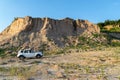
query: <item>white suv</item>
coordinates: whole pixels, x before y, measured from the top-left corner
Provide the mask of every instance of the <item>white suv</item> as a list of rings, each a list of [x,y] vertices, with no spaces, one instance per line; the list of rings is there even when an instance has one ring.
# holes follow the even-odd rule
[[[42,52],[34,52],[33,50],[29,49],[24,49],[26,50],[22,50],[18,51],[17,57],[20,59],[29,58],[40,58],[44,55],[43,54]]]

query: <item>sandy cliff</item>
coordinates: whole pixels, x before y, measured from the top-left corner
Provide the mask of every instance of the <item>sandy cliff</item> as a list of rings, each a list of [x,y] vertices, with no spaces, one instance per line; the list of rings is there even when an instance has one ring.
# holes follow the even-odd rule
[[[59,47],[64,47],[66,44],[65,40],[66,38],[70,39],[70,37],[75,36],[85,35],[89,36],[94,33],[100,33],[100,31],[99,27],[96,26],[98,25],[93,24],[86,20],[82,20],[78,19],[79,20],[74,20],[70,18],[60,19],[62,20],[57,20],[49,18],[34,18],[27,16],[23,18],[15,18],[15,20],[1,33],[0,34],[0,46],[3,47],[9,47],[13,46],[17,47],[19,46],[24,47],[22,46],[27,46],[32,47],[30,46],[39,47],[45,43],[51,45],[55,45]],[[68,44],[69,46],[69,43]]]

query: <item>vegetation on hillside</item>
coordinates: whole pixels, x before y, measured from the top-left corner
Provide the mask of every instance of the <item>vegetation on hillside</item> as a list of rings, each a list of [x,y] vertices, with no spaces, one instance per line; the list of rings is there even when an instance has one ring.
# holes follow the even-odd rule
[[[107,34],[103,33],[99,34],[93,34],[92,36],[88,36],[88,37],[83,35],[83,36],[74,37],[72,38],[73,42],[68,45],[70,46],[61,47],[63,48],[57,48],[53,50],[55,51],[50,50],[52,51],[48,51],[47,46],[46,44],[43,49],[43,50],[45,54],[45,55],[58,54],[72,53],[71,49],[72,50],[76,50],[76,52],[92,51],[104,50],[105,48],[112,47],[119,47],[120,45],[120,41],[116,39],[115,39]],[[70,42],[70,39],[68,38],[65,39],[67,40],[65,41]]]
[[[12,48],[7,48],[3,49],[5,48],[0,48],[0,58],[4,58],[9,56],[10,57],[16,57],[16,52],[18,48],[16,47],[17,48],[13,47],[10,47]]]
[[[4,55],[5,52],[5,49],[0,49],[0,57],[4,58],[5,57],[5,53]]]
[[[83,35],[83,36],[74,37],[72,38],[73,42],[72,40],[71,42],[69,38],[65,38],[65,42],[64,43],[68,42],[71,43],[67,46],[60,48],[58,48],[54,47],[53,49],[49,49],[49,46],[46,44],[40,45],[42,46],[38,49],[41,51],[43,51],[44,55],[51,55],[58,54],[71,53],[71,51],[69,50],[74,49],[78,52],[81,51],[79,52],[86,51],[90,51],[103,50],[108,47],[119,47],[120,45],[120,41],[117,41],[112,38],[112,37],[107,35],[107,34],[102,33],[100,34],[94,34],[91,36],[87,37]],[[0,57],[2,58],[9,57],[7,56],[12,57],[16,57],[17,51],[21,48],[17,47],[10,47],[12,48],[4,49],[0,49]]]
[[[97,25],[100,27],[102,33],[103,32],[120,32],[120,19],[118,20],[107,20],[103,22],[98,23]]]

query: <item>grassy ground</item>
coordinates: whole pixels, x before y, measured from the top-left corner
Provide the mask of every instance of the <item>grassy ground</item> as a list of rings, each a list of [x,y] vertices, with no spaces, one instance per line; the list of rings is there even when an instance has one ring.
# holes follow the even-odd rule
[[[110,47],[108,48],[103,49],[105,50],[90,51],[86,51],[82,52],[79,50],[71,50],[63,54],[58,54],[50,56],[45,56],[41,59],[26,59],[25,61],[21,61],[16,58],[11,58],[5,59],[7,58],[1,59],[0,66],[0,80],[6,79],[17,80],[15,79],[24,80],[30,79],[32,78],[36,80],[120,80],[120,47]]]

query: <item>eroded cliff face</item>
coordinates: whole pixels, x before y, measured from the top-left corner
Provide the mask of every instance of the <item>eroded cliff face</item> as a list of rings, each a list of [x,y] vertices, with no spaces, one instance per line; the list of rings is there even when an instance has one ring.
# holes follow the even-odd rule
[[[98,25],[93,24],[86,20],[74,20],[69,18],[61,19],[63,20],[58,20],[47,18],[33,18],[28,16],[24,18],[17,18],[12,22],[10,26],[5,29],[1,34],[0,32],[0,46],[3,47],[9,47],[13,46],[17,47],[19,46],[24,47],[26,46],[31,47],[35,47],[37,48],[43,46],[43,44],[47,44],[49,47],[54,46],[63,47],[67,45],[68,47],[70,42],[71,43],[73,43],[68,41],[72,41],[73,36],[74,37],[77,37],[83,35],[89,36],[93,34],[94,33],[100,33],[100,31],[99,27],[96,26]]]

